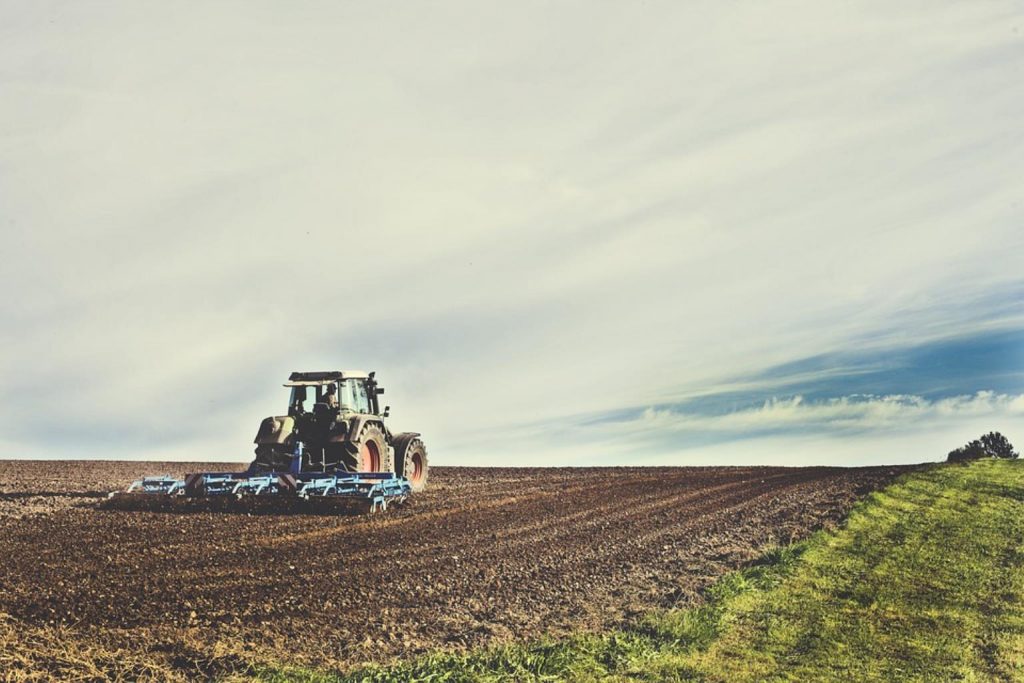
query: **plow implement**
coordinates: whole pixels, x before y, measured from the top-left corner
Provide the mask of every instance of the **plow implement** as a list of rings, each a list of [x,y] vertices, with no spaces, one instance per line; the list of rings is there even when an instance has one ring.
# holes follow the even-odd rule
[[[272,472],[259,474],[239,473],[207,473],[189,474],[183,480],[164,476],[143,478],[134,482],[124,491],[112,492],[100,507],[112,510],[171,511],[213,511],[258,514],[367,514],[383,511],[406,502],[412,491],[410,482],[390,472],[324,473],[286,473]]]

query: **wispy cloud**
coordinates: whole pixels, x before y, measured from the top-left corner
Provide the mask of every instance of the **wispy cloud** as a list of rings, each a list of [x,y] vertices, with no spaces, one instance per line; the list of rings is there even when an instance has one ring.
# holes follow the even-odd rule
[[[987,418],[997,423],[1001,420],[1018,420],[1024,417],[1024,395],[995,394],[989,390],[972,395],[954,396],[932,401],[914,395],[893,395],[883,396],[861,395],[844,396],[816,401],[807,401],[801,396],[769,399],[758,407],[717,415],[694,415],[650,407],[644,410],[638,419],[628,422],[628,430],[661,433],[699,431],[713,431],[736,438],[743,438],[753,433],[796,431],[804,432],[823,431],[835,432],[889,430],[893,429],[914,430],[923,422]]]
[[[4,240],[0,309],[0,429],[12,453],[133,456],[153,453],[245,459],[257,420],[282,408],[281,379],[294,370],[357,365],[381,371],[397,426],[425,432],[437,462],[506,462],[479,432],[498,439],[544,422],[573,425],[576,416],[643,412],[726,392],[742,411],[770,396],[802,395],[808,404],[853,393],[920,396],[929,401],[986,390],[1016,396],[1018,379],[998,366],[982,369],[951,353],[948,387],[916,385],[920,377],[878,372],[850,353],[869,348],[881,359],[939,340],[1024,329],[1020,176],[1024,178],[1021,11],[1015,2],[853,5],[734,3],[577,4],[493,6],[452,1],[395,10],[368,5],[210,2],[197,14],[174,7],[112,1],[100,8],[64,3],[0,7],[0,227]],[[520,458],[598,449],[591,441],[501,442]],[[766,371],[822,357],[787,376],[788,387]]]

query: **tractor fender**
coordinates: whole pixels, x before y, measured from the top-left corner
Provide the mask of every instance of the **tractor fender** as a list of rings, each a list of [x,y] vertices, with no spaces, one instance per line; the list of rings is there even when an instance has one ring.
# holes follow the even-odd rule
[[[400,441],[405,442],[411,441],[413,438],[418,437],[423,435],[417,432],[401,432],[403,433],[393,434],[393,440],[396,444]]]
[[[295,424],[295,419],[290,416],[275,416],[265,418],[261,423],[257,434],[254,440],[255,444],[284,444],[294,430]]]

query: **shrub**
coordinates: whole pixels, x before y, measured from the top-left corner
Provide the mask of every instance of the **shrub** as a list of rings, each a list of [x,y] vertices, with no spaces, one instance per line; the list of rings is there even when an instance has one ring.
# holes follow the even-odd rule
[[[990,432],[973,441],[950,452],[947,458],[947,462],[961,462],[985,458],[997,458],[1014,459],[1019,457],[1019,453],[1015,451],[1012,445],[1006,437],[998,432]]]

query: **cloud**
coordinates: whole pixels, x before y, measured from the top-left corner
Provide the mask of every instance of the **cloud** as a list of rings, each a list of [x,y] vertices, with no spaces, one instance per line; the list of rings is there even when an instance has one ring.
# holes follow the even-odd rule
[[[988,431],[1001,430],[1013,441],[1024,434],[1024,394],[1001,394],[985,391],[931,400],[915,395],[855,395],[809,400],[802,396],[774,397],[752,407],[711,413],[698,403],[690,410],[649,407],[612,417],[547,423],[513,429],[490,440],[492,452],[523,464],[540,465],[551,460],[579,465],[637,464],[641,465],[818,464],[844,465],[898,464],[942,460],[948,451]],[[475,434],[464,445],[467,450],[482,447],[488,441]]]
[[[711,416],[686,414],[651,407],[644,410],[639,419],[629,424],[628,430],[659,432],[713,431],[741,438],[751,433],[786,431],[812,432],[817,431],[870,431],[896,429],[915,429],[923,422],[930,422],[985,417],[997,422],[1002,419],[1018,419],[1024,417],[1024,395],[996,394],[990,391],[982,391],[972,395],[954,396],[932,401],[914,395],[890,395],[886,396],[854,395],[809,402],[801,396],[774,398],[764,402],[760,407]]]
[[[290,370],[357,366],[379,370],[398,426],[425,432],[437,462],[485,464],[538,454],[537,442],[487,444],[539,424],[664,404],[730,387],[760,401],[766,391],[817,399],[854,393],[931,395],[906,376],[879,389],[849,386],[849,373],[812,365],[809,381],[842,380],[823,394],[777,387],[765,370],[869,347],[883,355],[979,331],[995,334],[1023,328],[1019,266],[1022,161],[1019,8],[1012,2],[831,8],[818,4],[517,5],[499,9],[459,1],[394,11],[373,6],[208,3],[197,13],[117,1],[99,9],[59,3],[0,8],[0,222],[5,250],[0,307],[0,427],[13,453],[140,456],[181,451],[181,458],[247,456],[256,423],[285,403],[280,383]],[[1019,392],[1010,374],[951,360],[952,393]],[[599,449],[593,442],[564,443],[551,437],[539,443],[550,453]]]

